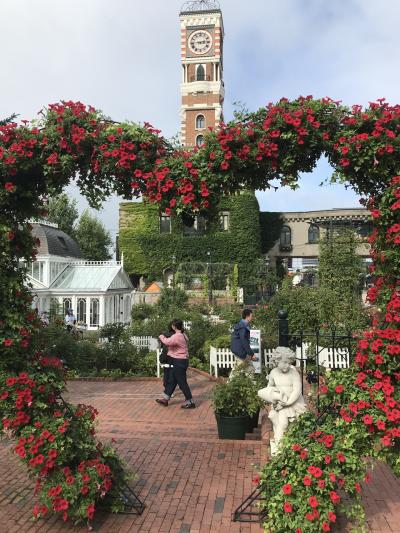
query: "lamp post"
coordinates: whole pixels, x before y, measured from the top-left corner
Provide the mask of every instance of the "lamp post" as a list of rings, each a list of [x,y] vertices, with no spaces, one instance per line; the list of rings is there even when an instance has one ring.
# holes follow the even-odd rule
[[[176,263],[176,258],[175,253],[172,257],[172,271],[173,269],[172,276],[172,288],[175,288],[175,281]]]
[[[211,307],[212,305],[212,269],[211,256],[211,252],[207,250],[208,263],[207,261],[208,287],[208,302]]]

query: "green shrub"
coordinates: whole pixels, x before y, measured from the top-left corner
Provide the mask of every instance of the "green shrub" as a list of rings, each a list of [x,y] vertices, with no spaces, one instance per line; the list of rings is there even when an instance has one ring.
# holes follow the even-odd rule
[[[252,416],[258,411],[263,404],[262,400],[257,395],[258,388],[256,384],[248,374],[243,370],[236,370],[234,375],[229,381],[217,383],[212,392],[212,401],[215,413],[221,416],[240,416],[247,415]]]
[[[153,306],[149,304],[143,303],[141,304],[137,304],[133,306],[132,305],[131,316],[132,320],[144,320],[153,316],[155,310]]]
[[[187,307],[188,297],[185,291],[179,288],[163,288],[161,292],[160,298],[157,304],[157,308],[162,312],[168,312],[173,309],[183,309]]]

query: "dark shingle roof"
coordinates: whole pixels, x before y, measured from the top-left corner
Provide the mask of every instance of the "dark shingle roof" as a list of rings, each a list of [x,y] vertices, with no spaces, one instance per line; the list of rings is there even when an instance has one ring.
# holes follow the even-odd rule
[[[32,231],[32,235],[40,240],[40,244],[38,248],[38,255],[54,255],[64,257],[69,257],[82,258],[82,254],[76,242],[64,232],[59,229],[43,224],[32,224],[33,228]]]

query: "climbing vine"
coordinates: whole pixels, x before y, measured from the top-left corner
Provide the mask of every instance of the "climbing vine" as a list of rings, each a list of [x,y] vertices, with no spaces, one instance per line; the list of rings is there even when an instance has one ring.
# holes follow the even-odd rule
[[[41,368],[50,365],[31,344],[32,333],[40,327],[30,304],[30,296],[19,261],[35,259],[35,245],[27,219],[45,215],[47,195],[60,192],[73,178],[93,206],[112,192],[130,198],[142,195],[159,210],[172,215],[212,214],[222,197],[248,189],[267,189],[276,178],[281,184],[295,188],[300,173],[311,171],[324,154],[335,169],[333,178],[347,182],[359,193],[365,195],[375,223],[373,236],[375,283],[368,296],[381,308],[381,315],[360,340],[354,366],[345,373],[336,373],[326,386],[326,400],[339,415],[334,422],[322,424],[316,432],[305,422],[296,424],[286,438],[282,452],[265,466],[262,483],[268,500],[267,525],[272,531],[329,531],[345,494],[357,501],[365,468],[362,457],[369,455],[389,462],[398,474],[399,419],[400,291],[399,251],[400,241],[400,158],[399,154],[400,106],[390,106],[382,99],[364,109],[360,106],[346,107],[327,98],[318,100],[308,97],[290,101],[284,99],[207,134],[203,148],[191,151],[170,147],[150,125],[115,124],[97,111],[80,103],[67,102],[51,105],[32,123],[0,125],[0,264],[2,283],[0,287],[0,361],[3,371],[0,382],[0,414],[5,430],[18,441],[15,451],[38,478],[37,491],[42,503],[34,513],[60,512],[64,518],[91,519],[98,503],[118,482],[121,471],[118,460],[102,462],[101,447],[93,438],[84,450],[78,449],[68,431],[84,434],[92,410],[81,408],[62,410],[59,395],[64,387],[63,379],[49,372],[44,384]],[[248,274],[243,265],[252,265],[254,248],[245,248],[254,228],[242,222],[243,234],[228,242],[237,252],[246,249],[239,264],[239,278]],[[175,253],[183,241],[171,239],[163,244]],[[212,252],[217,257],[220,242],[214,239]],[[57,360],[50,364],[62,366]],[[190,246],[185,252],[190,257]]]

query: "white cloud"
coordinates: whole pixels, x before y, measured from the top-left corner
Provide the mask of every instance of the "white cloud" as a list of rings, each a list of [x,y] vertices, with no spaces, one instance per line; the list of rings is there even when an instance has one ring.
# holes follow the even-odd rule
[[[117,120],[149,121],[161,129],[167,137],[175,134],[179,127],[179,11],[183,0],[153,0],[148,3],[136,0],[0,0],[2,67],[0,118],[16,112],[23,118],[33,118],[42,105],[63,99],[75,99],[94,105]],[[398,102],[400,97],[400,72],[397,66],[400,49],[397,26],[400,19],[400,3],[396,0],[337,0],[330,2],[321,0],[253,0],[246,2],[235,0],[221,0],[226,34],[224,53],[226,96],[225,115],[230,119],[233,101],[241,100],[252,110],[284,95],[293,98],[301,94],[312,94],[318,97],[329,95],[348,104],[368,102],[382,96],[393,102]],[[335,198],[335,206],[357,204],[356,196],[341,189],[316,189],[315,184],[329,171],[324,167],[315,178],[305,179],[302,191],[277,193],[287,210],[315,208],[315,204],[325,207]],[[117,228],[117,199],[111,199],[101,215],[109,228]],[[261,193],[263,209],[277,208],[278,196],[271,193]]]

